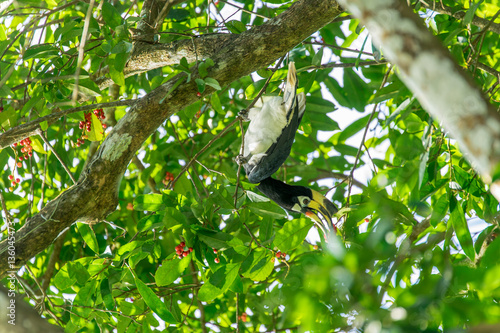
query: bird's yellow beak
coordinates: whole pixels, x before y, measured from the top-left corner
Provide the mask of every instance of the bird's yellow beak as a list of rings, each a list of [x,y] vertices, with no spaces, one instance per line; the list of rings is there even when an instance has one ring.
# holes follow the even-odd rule
[[[303,213],[317,223],[323,232],[331,228],[336,231],[336,227],[333,221],[332,217],[336,214],[338,210],[334,204],[324,196],[317,191],[311,190],[313,198],[312,199],[304,210],[306,210]],[[327,221],[324,221],[320,218],[319,213],[323,218]]]

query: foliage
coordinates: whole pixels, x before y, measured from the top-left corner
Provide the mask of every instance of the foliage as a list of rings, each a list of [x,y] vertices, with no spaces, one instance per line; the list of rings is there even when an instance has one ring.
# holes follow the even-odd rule
[[[102,1],[92,10],[83,63],[76,81],[79,49],[89,3],[22,0],[7,8],[0,18],[0,95],[3,110],[0,114],[1,132],[70,106],[76,86],[79,92],[77,103],[84,105],[113,101],[109,88],[100,90],[94,76],[107,67],[122,99],[143,96],[175,75],[197,66],[202,78],[196,81],[200,94],[209,86],[220,90],[175,114],[146,141],[121,181],[118,208],[99,224],[76,224],[19,272],[18,290],[42,305],[44,317],[69,332],[90,331],[147,332],[167,326],[173,332],[239,331],[244,332],[291,330],[322,332],[348,330],[367,331],[383,327],[393,332],[440,331],[500,322],[500,266],[497,260],[500,242],[497,238],[498,204],[448,134],[424,110],[387,64],[363,66],[365,60],[379,60],[379,56],[347,50],[369,45],[363,27],[349,17],[338,18],[289,52],[299,71],[299,88],[307,93],[306,111],[290,157],[275,176],[286,182],[308,186],[327,193],[341,209],[338,234],[325,242],[306,235],[313,225],[305,216],[290,216],[259,193],[239,172],[234,160],[241,147],[241,129],[236,125],[209,146],[184,173],[184,167],[254,99],[272,72],[273,65],[223,87],[208,76],[208,69],[215,64],[208,58],[189,65],[185,59],[176,65],[125,77],[123,71],[133,47],[132,31],[139,19],[143,1]],[[43,206],[73,184],[62,163],[78,178],[91,154],[90,144],[76,145],[83,137],[100,142],[100,120],[92,113],[92,138],[78,124],[86,119],[83,110],[41,127],[53,150],[37,136],[32,137],[33,157],[21,161],[21,146],[0,150],[0,184],[5,219],[11,215],[17,229]],[[442,1],[452,12],[465,12],[463,20],[429,11],[419,0],[412,5],[494,105],[499,106],[498,75],[494,75],[500,55],[498,34],[474,25],[474,15],[491,19],[500,9],[495,1],[483,1],[468,9],[469,1]],[[237,9],[223,1],[209,2],[199,0],[180,3],[171,9],[156,37],[159,44],[211,33],[241,33],[288,9],[290,3],[278,0],[264,2],[240,1]],[[119,107],[106,109],[104,137],[129,109]],[[273,75],[265,94],[277,94],[287,71],[279,68]],[[360,168],[371,173],[359,191],[345,179],[363,177]],[[179,256],[174,248],[182,242],[193,250]],[[358,113],[352,120],[345,121],[346,107]],[[237,11],[242,19],[230,21],[227,11]],[[7,223],[2,224],[2,240],[8,236]],[[23,180],[13,186],[11,174]],[[286,258],[276,258],[277,251],[286,252]],[[340,71],[335,64],[351,64]]]

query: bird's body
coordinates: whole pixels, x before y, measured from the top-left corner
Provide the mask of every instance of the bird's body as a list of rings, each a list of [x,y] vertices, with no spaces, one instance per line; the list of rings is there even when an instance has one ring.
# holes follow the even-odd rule
[[[281,166],[289,156],[296,132],[300,124],[305,108],[305,93],[296,94],[297,82],[296,71],[294,63],[290,62],[283,97],[275,96],[265,96],[259,99],[255,107],[246,112],[241,112],[240,116],[250,121],[244,140],[243,156],[238,156],[236,160],[239,164],[243,164],[249,183],[260,183],[257,187],[262,193],[288,211],[300,212],[311,218],[326,235],[326,229],[335,228],[331,218],[337,211],[335,205],[321,194],[306,187],[289,185],[271,177]],[[319,216],[323,216],[323,221]]]
[[[289,155],[291,150],[295,135],[303,115],[305,108],[305,93],[296,94],[297,83],[295,66],[293,62],[290,62],[288,75],[283,97],[277,96],[265,96],[260,98],[255,107],[249,110],[247,117],[250,123],[246,132],[244,141],[243,164],[248,178],[251,183],[258,183],[262,180],[269,177],[279,169]]]

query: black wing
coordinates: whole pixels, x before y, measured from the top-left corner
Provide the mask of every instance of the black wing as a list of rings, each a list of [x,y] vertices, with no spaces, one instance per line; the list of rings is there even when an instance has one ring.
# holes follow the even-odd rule
[[[295,95],[290,114],[288,116],[290,120],[287,126],[283,130],[276,142],[271,145],[266,152],[266,156],[261,159],[258,164],[254,165],[245,164],[244,166],[248,179],[252,183],[259,183],[263,180],[269,177],[277,171],[285,161],[290,154],[292,145],[294,141],[295,134],[301,121],[303,114],[299,115],[299,105],[297,95]]]

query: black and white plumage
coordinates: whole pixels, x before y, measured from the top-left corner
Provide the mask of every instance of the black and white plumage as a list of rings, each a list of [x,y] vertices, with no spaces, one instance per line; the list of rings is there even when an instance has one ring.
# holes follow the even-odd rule
[[[289,185],[270,177],[261,181],[257,188],[264,194],[283,208],[289,211],[303,213],[314,221],[317,227],[326,235],[328,229],[337,230],[333,221],[333,217],[338,211],[337,207],[328,199],[318,192],[309,188],[302,186]],[[320,217],[320,215],[327,221],[325,223]]]
[[[251,120],[244,138],[244,154],[237,157],[237,162],[243,165],[250,183],[260,183],[257,187],[262,193],[286,210],[303,213],[314,221],[317,226],[326,236],[326,230],[332,229],[337,230],[331,218],[337,211],[337,207],[329,200],[318,192],[303,186],[288,185],[271,177],[281,166],[289,156],[296,132],[301,121],[305,110],[305,94],[296,92],[298,84],[294,62],[290,62],[283,97],[274,97],[264,96],[257,102],[255,107],[250,109],[248,113],[239,113],[243,117]]]
[[[296,93],[297,85],[296,71],[294,62],[290,62],[288,72],[286,85],[284,91],[283,97],[277,96],[267,96],[261,97],[254,107],[248,111],[247,117],[250,122],[244,138],[244,147],[243,156],[239,156],[238,163],[243,164],[245,170],[249,181],[252,183],[258,183],[274,174],[289,156],[296,132],[301,121],[305,108],[305,95],[303,92],[299,94]]]

